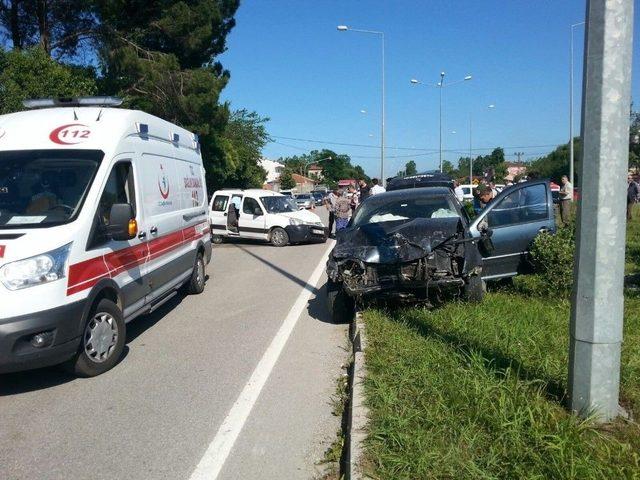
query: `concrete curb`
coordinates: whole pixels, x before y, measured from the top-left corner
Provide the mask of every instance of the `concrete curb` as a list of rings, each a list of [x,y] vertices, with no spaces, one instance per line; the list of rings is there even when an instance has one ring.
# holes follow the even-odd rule
[[[365,404],[364,383],[366,372],[364,353],[366,346],[365,325],[360,311],[356,311],[351,328],[351,338],[353,350],[353,364],[351,369],[349,413],[347,431],[347,459],[346,480],[358,480],[367,478],[360,469],[364,456],[364,442],[367,436],[367,426],[369,415],[369,411]]]

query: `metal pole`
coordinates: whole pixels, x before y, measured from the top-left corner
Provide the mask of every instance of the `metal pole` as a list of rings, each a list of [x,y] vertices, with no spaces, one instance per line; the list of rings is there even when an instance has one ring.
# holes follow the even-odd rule
[[[440,93],[439,106],[439,154],[440,172],[444,171],[443,170],[443,160],[442,155],[443,151],[442,136],[442,95],[444,76],[444,71],[441,75],[441,80],[439,86]]]
[[[385,40],[384,33],[381,34],[382,40],[382,103],[381,136],[381,176],[380,181],[382,186],[384,187],[386,182],[385,181],[384,165],[385,159]]]
[[[469,151],[470,167],[469,184],[472,185],[473,183],[473,169],[472,148],[472,117],[470,113],[469,118]]]
[[[620,413],[619,400],[620,358],[623,324],[623,288],[626,216],[625,207],[626,176],[628,165],[628,110],[630,103],[633,15],[633,0],[589,0],[587,6],[587,26],[585,44],[582,103],[582,158],[580,175],[583,193],[578,208],[577,244],[572,301],[570,335],[569,394],[571,410],[582,416],[596,413],[600,421],[609,421]]]

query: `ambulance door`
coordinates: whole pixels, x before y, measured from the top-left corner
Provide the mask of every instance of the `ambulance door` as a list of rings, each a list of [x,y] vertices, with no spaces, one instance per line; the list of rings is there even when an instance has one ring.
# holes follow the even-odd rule
[[[139,188],[140,172],[130,158],[125,157],[121,158],[116,157],[102,190],[95,215],[94,225],[90,234],[87,246],[87,253],[91,259],[87,262],[97,262],[96,266],[105,265],[111,277],[121,289],[123,301],[123,314],[125,319],[131,314],[143,307],[149,292],[147,273],[148,247],[148,226],[145,220]],[[117,203],[129,203],[133,208],[138,227],[138,233],[133,239],[126,241],[118,241],[113,239],[106,233],[110,220],[111,207]],[[83,271],[92,278],[92,264],[87,263]],[[91,280],[86,284],[91,286]],[[81,288],[82,283],[76,287]]]
[[[184,236],[182,226],[183,222],[181,212],[181,180],[177,170],[177,161],[173,158],[150,153],[144,153],[139,164],[142,174],[142,182],[143,204],[146,220],[148,226],[147,233],[149,252],[148,273],[151,291],[150,296],[151,301],[155,300],[172,291],[175,286],[183,281],[184,272],[192,267],[186,265],[187,260],[183,258],[184,254]]]

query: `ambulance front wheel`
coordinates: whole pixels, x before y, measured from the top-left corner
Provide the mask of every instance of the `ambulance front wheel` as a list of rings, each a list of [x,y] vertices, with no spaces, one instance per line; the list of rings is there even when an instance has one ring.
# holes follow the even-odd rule
[[[101,299],[91,311],[87,320],[81,339],[79,351],[70,363],[71,370],[77,375],[83,377],[91,377],[99,375],[107,371],[116,365],[123,352],[126,338],[126,328],[122,313],[115,303],[107,299]]]

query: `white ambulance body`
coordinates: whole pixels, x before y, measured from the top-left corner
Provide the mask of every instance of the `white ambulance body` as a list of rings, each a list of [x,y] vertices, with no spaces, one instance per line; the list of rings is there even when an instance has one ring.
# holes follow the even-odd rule
[[[125,323],[158,307],[182,288],[196,294],[204,290],[205,266],[210,260],[211,248],[204,169],[196,136],[184,129],[140,111],[92,106],[61,107],[40,109],[0,116],[0,373],[66,362],[80,376],[98,375],[116,364],[123,350],[126,337]],[[103,104],[112,99],[98,99]]]

